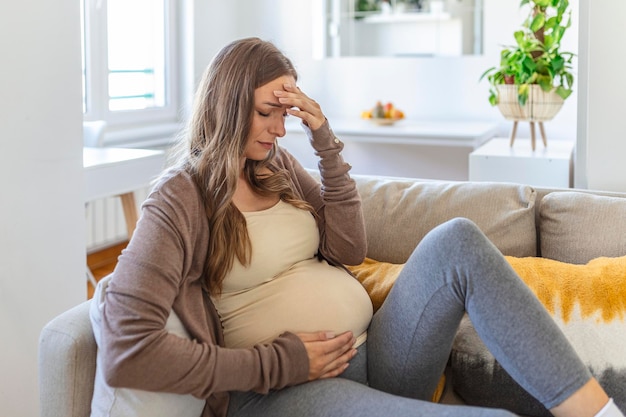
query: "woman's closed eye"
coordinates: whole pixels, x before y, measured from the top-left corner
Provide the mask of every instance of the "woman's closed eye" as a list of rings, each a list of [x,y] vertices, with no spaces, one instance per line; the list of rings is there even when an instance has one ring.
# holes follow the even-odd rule
[[[259,110],[257,110],[257,113],[262,117],[268,117],[272,114],[270,113],[265,113]],[[289,114],[285,111],[284,113],[283,111],[282,117],[285,118],[289,117]]]

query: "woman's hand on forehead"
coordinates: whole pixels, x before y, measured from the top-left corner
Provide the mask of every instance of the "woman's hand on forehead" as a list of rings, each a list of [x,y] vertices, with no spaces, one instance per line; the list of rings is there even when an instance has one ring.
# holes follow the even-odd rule
[[[278,99],[280,103],[288,106],[287,113],[301,119],[311,130],[315,130],[322,126],[326,119],[319,104],[301,91],[300,88],[294,85],[287,83],[283,85],[283,90],[275,90],[274,94]]]

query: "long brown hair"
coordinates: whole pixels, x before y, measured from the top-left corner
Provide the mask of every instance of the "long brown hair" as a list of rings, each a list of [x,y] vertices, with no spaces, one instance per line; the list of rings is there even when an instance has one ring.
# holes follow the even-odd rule
[[[232,267],[235,255],[243,265],[249,264],[252,250],[245,219],[231,201],[237,186],[240,170],[240,165],[251,127],[254,108],[254,93],[256,89],[282,76],[288,75],[297,80],[297,73],[291,61],[271,43],[257,38],[246,38],[232,42],[219,52],[205,71],[196,93],[191,117],[177,153],[178,162],[189,170],[202,195],[210,229],[209,247],[205,264],[205,273],[210,294],[219,294],[225,277]],[[273,163],[277,151],[275,147],[264,161],[245,160],[244,175],[254,191],[261,195],[279,195],[281,199],[300,208],[312,210],[307,203],[297,198],[289,175]]]

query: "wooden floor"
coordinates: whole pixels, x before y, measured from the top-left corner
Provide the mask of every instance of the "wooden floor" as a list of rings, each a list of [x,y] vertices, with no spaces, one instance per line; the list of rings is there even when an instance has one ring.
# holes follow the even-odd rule
[[[87,264],[97,282],[99,280],[113,271],[117,262],[117,259],[121,253],[122,250],[127,246],[128,242],[124,242],[89,254],[87,255]],[[93,287],[88,281],[87,286],[87,296],[89,299],[93,297],[94,289]]]

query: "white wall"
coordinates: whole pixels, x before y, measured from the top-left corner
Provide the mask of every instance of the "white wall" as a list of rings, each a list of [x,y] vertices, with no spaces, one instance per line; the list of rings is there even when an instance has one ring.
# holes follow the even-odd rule
[[[28,1],[4,1],[0,3],[0,46],[2,67],[0,81],[0,178],[2,193],[0,200],[0,411],[3,416],[39,416],[37,373],[37,345],[40,330],[53,316],[86,298],[85,275],[85,225],[82,195],[82,126],[79,18],[79,3],[74,0],[32,0]]]
[[[617,2],[609,0],[581,0],[581,15],[586,17],[581,23],[581,38],[586,40],[580,44],[580,72],[586,76],[578,83],[584,100],[580,102],[579,108],[576,186],[603,190],[626,191],[626,165],[624,161],[626,154],[626,135],[624,127],[621,123],[624,117],[624,99],[626,95],[626,87],[618,75],[626,65],[626,48],[621,41],[623,37],[623,23],[626,16],[626,2]]]

